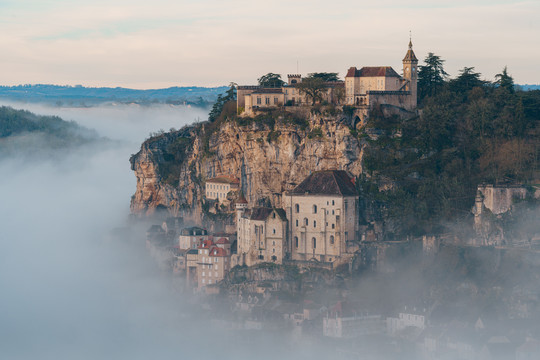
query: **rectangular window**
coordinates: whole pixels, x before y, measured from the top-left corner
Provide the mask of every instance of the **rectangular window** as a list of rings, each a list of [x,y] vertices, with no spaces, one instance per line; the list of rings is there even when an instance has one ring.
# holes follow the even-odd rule
[[[266,105],[270,105],[270,97],[265,97],[265,103]]]
[[[278,103],[278,97],[274,97],[274,105],[277,105]]]
[[[261,98],[259,97],[257,97],[257,105],[261,105]]]

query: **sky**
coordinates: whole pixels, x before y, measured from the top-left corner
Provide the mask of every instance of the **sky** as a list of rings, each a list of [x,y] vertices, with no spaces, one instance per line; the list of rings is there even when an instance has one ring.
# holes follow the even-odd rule
[[[152,1],[130,0],[0,0],[0,48],[2,52],[0,85],[47,83],[67,85],[126,87],[144,89],[178,86],[219,86],[231,83],[250,84],[266,72],[287,73],[337,72],[343,77],[350,66],[392,66],[399,72],[411,31],[416,55],[422,61],[430,51],[444,58],[447,72],[454,77],[462,67],[472,66],[489,81],[506,66],[518,84],[539,84],[540,36],[540,1],[534,0],[429,0],[379,0],[375,1],[353,0],[320,1],[316,0],[276,0],[269,2],[237,0],[156,0]]]

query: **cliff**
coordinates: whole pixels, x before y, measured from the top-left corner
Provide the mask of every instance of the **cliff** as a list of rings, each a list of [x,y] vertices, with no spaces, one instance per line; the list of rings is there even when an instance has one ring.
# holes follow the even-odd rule
[[[313,171],[325,169],[344,169],[356,176],[362,173],[363,142],[350,127],[346,117],[338,110],[331,108],[314,111],[298,108],[295,113],[287,112],[272,112],[252,118],[231,116],[185,128],[176,132],[161,134],[142,143],[141,150],[129,160],[137,178],[137,188],[131,202],[131,212],[138,216],[150,215],[160,208],[167,208],[171,213],[200,223],[203,208],[204,180],[223,174],[229,174],[241,179],[242,190],[250,204],[261,204],[280,206],[282,192],[293,188]]]

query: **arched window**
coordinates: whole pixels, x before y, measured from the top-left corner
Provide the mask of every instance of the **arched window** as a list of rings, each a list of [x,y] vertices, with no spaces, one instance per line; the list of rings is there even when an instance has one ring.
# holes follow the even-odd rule
[[[295,247],[298,248],[299,244],[298,239],[299,238],[295,236],[294,239],[295,243]]]
[[[313,213],[316,214],[317,212],[317,205],[313,205]]]
[[[314,229],[316,226],[317,225],[315,219],[313,223]]]
[[[297,228],[299,226],[299,222],[297,218],[296,223]]]
[[[299,204],[295,204],[295,212],[298,213],[299,213]]]
[[[309,222],[307,218],[304,218],[304,222],[305,226],[308,226]]]
[[[330,244],[334,244],[335,240],[334,241],[334,237],[332,234],[330,237]]]
[[[312,239],[313,247],[314,250],[316,247],[316,239],[314,236]]]

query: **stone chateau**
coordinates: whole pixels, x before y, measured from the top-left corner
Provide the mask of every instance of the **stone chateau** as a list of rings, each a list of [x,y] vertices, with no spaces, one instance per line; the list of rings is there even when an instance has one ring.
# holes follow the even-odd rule
[[[359,68],[351,67],[346,71],[345,81],[334,81],[325,83],[325,89],[322,93],[322,101],[330,104],[355,106],[358,110],[358,114],[365,118],[372,107],[378,104],[413,112],[417,105],[417,68],[418,60],[414,54],[412,41],[410,41],[406,54],[402,61],[403,67],[403,73],[402,77],[391,66],[370,66]],[[286,109],[296,106],[309,106],[311,102],[306,95],[295,86],[302,82],[302,76],[298,74],[289,74],[287,83],[281,87],[264,87],[255,85],[247,86],[238,86],[237,93],[237,105],[239,113],[249,116],[256,114],[259,110],[274,108],[282,108]]]

